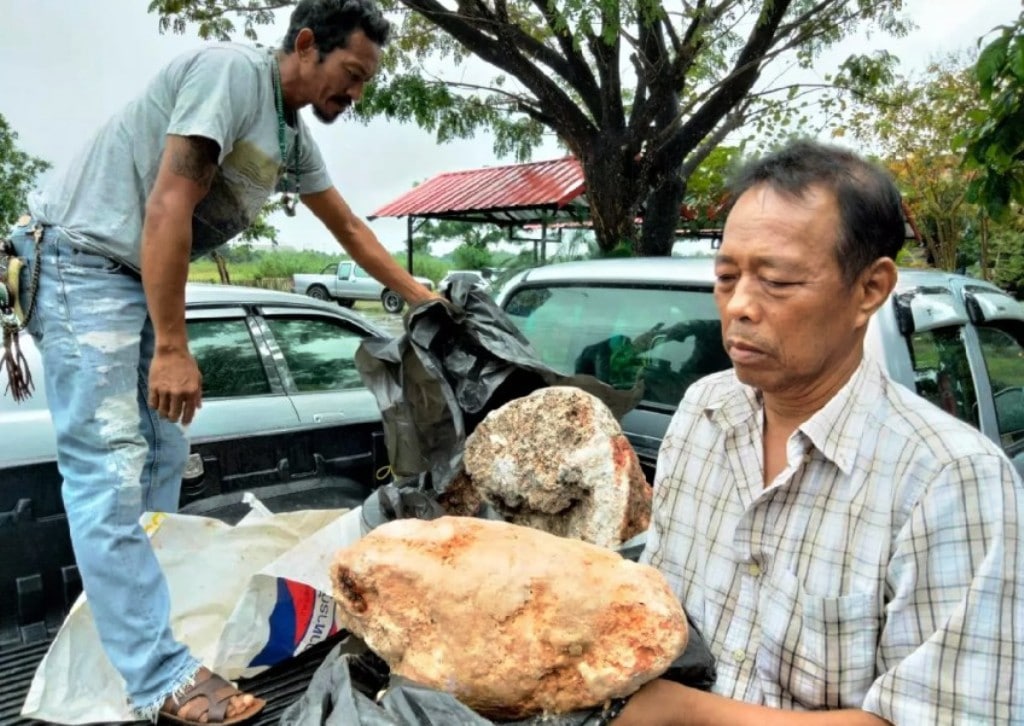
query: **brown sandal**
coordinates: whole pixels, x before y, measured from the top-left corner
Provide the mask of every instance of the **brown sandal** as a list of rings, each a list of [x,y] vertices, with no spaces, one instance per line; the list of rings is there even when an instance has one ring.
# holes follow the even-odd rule
[[[176,697],[169,698],[158,715],[175,723],[191,726],[202,723],[217,724],[224,726],[240,723],[258,714],[267,703],[262,699],[256,698],[250,707],[243,712],[231,718],[226,716],[231,698],[245,694],[220,676],[212,673],[209,676],[186,688]],[[189,719],[178,715],[182,709],[197,699],[206,699],[206,708]],[[206,721],[199,720],[205,715]]]

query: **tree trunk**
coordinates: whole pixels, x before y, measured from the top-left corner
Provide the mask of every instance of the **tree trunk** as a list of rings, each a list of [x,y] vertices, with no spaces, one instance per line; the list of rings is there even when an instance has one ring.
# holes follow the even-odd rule
[[[981,215],[980,224],[980,265],[982,280],[991,281],[991,271],[989,267],[989,232],[988,215],[983,211]]]
[[[211,251],[209,254],[216,263],[221,284],[230,284],[230,276],[228,271],[226,259],[222,255],[215,251]]]
[[[680,215],[680,210],[686,191],[686,182],[675,173],[662,178],[661,183],[648,193],[644,210],[642,232],[635,250],[637,256],[670,256],[675,239]]]
[[[670,256],[675,238],[682,204],[686,190],[686,181],[680,173],[682,161],[700,139],[692,139],[678,128],[662,147],[652,151],[653,156],[645,160],[649,165],[649,171],[645,179],[642,233],[634,249],[636,256]],[[673,92],[668,95],[656,116],[657,136],[664,134],[676,121],[679,103],[678,95]]]
[[[638,166],[625,141],[618,143],[605,139],[605,143],[584,151],[580,160],[583,168],[593,228],[599,248],[604,252],[612,252],[621,242],[633,246],[636,235],[636,217],[639,200],[639,190],[637,182]]]

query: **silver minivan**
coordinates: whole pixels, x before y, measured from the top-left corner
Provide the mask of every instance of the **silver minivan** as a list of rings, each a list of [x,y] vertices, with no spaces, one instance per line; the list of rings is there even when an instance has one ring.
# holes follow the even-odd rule
[[[712,257],[695,258],[638,258],[593,260],[550,265],[527,270],[509,280],[496,299],[548,365],[566,374],[589,373],[617,387],[630,388],[640,378],[646,387],[642,401],[621,422],[650,477],[668,422],[690,382],[732,365],[723,348],[719,318],[713,297],[714,273]],[[989,282],[937,270],[901,269],[897,286],[889,302],[872,317],[864,346],[898,382],[981,431],[1003,447],[1024,476],[1024,305]]]

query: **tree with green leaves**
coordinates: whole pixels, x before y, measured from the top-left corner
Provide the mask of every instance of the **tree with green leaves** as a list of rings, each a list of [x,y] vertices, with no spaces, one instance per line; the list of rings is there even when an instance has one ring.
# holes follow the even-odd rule
[[[724,204],[726,200],[728,178],[742,160],[742,148],[723,145],[712,150],[687,180],[685,201],[687,218],[684,226],[696,231],[703,229],[721,227],[724,221],[721,217]]]
[[[988,243],[988,254],[992,281],[1018,298],[1024,300],[1024,217],[1018,214],[1013,216],[1005,221],[994,225]]]
[[[4,116],[0,113],[0,225],[7,226],[12,224],[27,211],[27,196],[34,185],[37,176],[51,166],[47,161],[32,156],[17,148],[18,135],[10,126]]]
[[[971,77],[971,59],[952,56],[928,65],[922,75],[897,79],[884,90],[879,90],[849,110],[843,121],[833,128],[834,136],[851,135],[880,158],[893,174],[916,223],[931,264],[952,271],[965,265],[961,248],[966,236],[978,235],[981,223],[981,210],[968,199],[967,188],[972,174],[961,166],[965,147],[961,139],[978,104],[978,94]],[[982,243],[979,250],[984,259],[988,248]]]
[[[979,172],[968,190],[971,200],[983,204],[990,217],[1003,220],[1011,210],[1011,202],[1024,205],[1024,11],[1015,23],[996,27],[996,36],[980,52],[974,71],[981,103],[970,115],[971,126],[961,137],[966,144],[966,162],[968,167]]]
[[[669,254],[690,175],[714,148],[739,127],[760,121],[767,132],[779,130],[806,110],[808,86],[772,83],[766,72],[770,67],[813,67],[821,51],[858,29],[871,26],[885,33],[902,34],[907,27],[900,15],[901,0],[510,0],[379,0],[382,8],[397,19],[397,36],[382,55],[382,72],[357,109],[359,114],[413,122],[435,133],[439,141],[471,137],[484,128],[493,134],[496,153],[524,159],[550,131],[582,163],[595,233],[602,250],[612,250],[625,240],[640,254]],[[240,33],[254,39],[259,25],[273,21],[273,11],[293,4],[288,0],[151,0],[149,8],[160,16],[161,28],[181,32],[196,23],[201,37],[226,39]],[[856,87],[884,76],[893,60],[888,54],[851,57],[832,78],[832,87]],[[489,79],[471,83],[463,70],[474,57],[491,66]],[[634,220],[644,218],[639,236]]]

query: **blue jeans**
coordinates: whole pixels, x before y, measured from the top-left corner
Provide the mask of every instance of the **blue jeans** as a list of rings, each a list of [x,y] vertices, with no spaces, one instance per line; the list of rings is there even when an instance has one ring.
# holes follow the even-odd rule
[[[140,279],[115,261],[79,250],[63,230],[47,226],[37,256],[30,226],[16,227],[12,239],[18,255],[29,261],[29,267],[41,264],[35,311],[28,328],[43,358],[46,394],[57,437],[58,465],[63,478],[62,494],[77,564],[102,644],[112,664],[124,678],[132,706],[141,718],[153,718],[165,699],[188,684],[200,666],[184,645],[175,640],[169,625],[170,599],[167,584],[149,540],[139,523],[143,511],[176,511],[189,445],[178,426],[161,418],[148,405],[147,378],[154,347],[154,335]],[[20,281],[22,305],[27,309],[31,271],[25,268]]]

